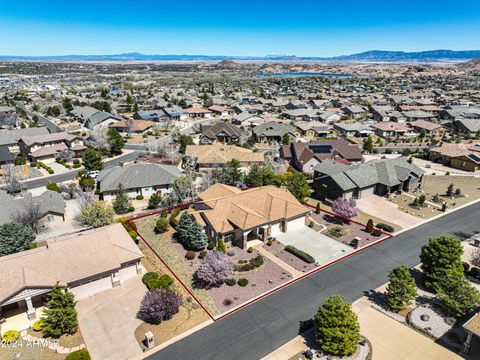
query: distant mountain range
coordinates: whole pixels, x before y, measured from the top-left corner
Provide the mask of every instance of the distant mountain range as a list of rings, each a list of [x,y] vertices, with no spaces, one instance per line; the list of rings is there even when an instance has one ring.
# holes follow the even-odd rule
[[[147,55],[135,52],[130,53],[107,55],[71,55],[49,56],[14,56],[0,55],[0,60],[49,61],[219,61],[223,60],[264,61],[338,61],[361,62],[418,62],[465,61],[471,60],[480,56],[480,50],[467,50],[463,51],[443,50],[436,50],[417,52],[389,51],[374,50],[350,55],[330,57],[298,57],[294,55],[276,55],[256,56],[190,55]]]

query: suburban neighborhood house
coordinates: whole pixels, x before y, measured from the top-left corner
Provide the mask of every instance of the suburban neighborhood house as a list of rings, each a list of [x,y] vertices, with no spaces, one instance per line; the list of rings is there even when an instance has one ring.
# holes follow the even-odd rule
[[[247,170],[254,164],[262,165],[265,161],[264,154],[260,152],[255,152],[251,150],[233,145],[224,145],[220,143],[215,143],[211,145],[187,145],[186,148],[185,157],[189,158],[195,165],[198,170],[206,170],[221,167],[231,160],[235,159],[240,162],[240,166],[243,170]]]
[[[255,240],[265,241],[269,238],[274,237],[281,232],[305,227],[305,218],[311,211],[301,204],[288,190],[271,186],[254,188],[243,191],[237,188],[217,183],[198,195],[200,202],[195,205],[195,217],[198,222],[205,225],[206,233],[211,240],[217,241],[222,237],[226,241],[231,241],[234,245],[245,248],[248,241]]]
[[[480,143],[472,144],[442,143],[441,145],[430,149],[429,152],[429,159],[433,161],[439,162],[461,170],[474,172],[475,171],[480,170]]]
[[[31,196],[30,193],[32,203],[38,206],[38,217],[40,221],[40,226],[45,225],[46,222],[53,224],[56,222],[65,220],[65,210],[66,206],[65,201],[60,193],[53,191],[48,190],[37,196]],[[0,201],[2,205],[0,208],[0,225],[13,221],[11,217],[20,212],[24,211],[30,200],[26,197],[14,197],[1,190],[0,192]]]
[[[346,140],[341,139],[337,140],[312,141],[308,143],[296,142],[289,145],[283,145],[280,150],[280,156],[285,160],[290,161],[291,165],[301,172],[312,173],[314,167],[322,161],[326,159],[344,160],[346,164],[361,162],[363,159],[360,148],[356,145],[351,144]]]
[[[89,106],[85,106],[81,107],[76,107],[71,111],[71,115],[88,129],[94,129],[96,126],[101,125],[107,126],[115,122],[122,120],[120,117],[116,116],[104,111],[99,110]]]
[[[70,290],[75,296],[76,300],[80,300],[100,292],[119,286],[126,280],[142,273],[142,266],[140,261],[143,255],[121,224],[118,223],[101,228],[82,232],[48,241],[45,246],[40,246],[34,249],[6,256],[0,257],[0,265],[2,269],[2,276],[0,280],[0,309],[3,317],[8,321],[9,312],[17,314],[19,310],[26,310],[25,316],[29,319],[35,319],[40,313],[35,307],[43,307],[46,296],[57,283],[61,286]]]
[[[259,142],[282,143],[283,137],[286,135],[292,140],[300,136],[300,132],[293,126],[289,124],[285,123],[270,122],[268,123],[259,125],[253,128],[253,137],[255,141]]]
[[[114,128],[121,133],[128,135],[134,134],[137,135],[143,135],[155,125],[156,123],[152,121],[146,120],[123,120],[116,122],[109,125],[110,128]]]
[[[150,163],[138,163],[119,166],[106,170],[101,171],[97,179],[97,188],[100,194],[100,198],[106,201],[113,200],[118,189],[121,184],[130,198],[134,198],[139,195],[143,195],[146,199],[155,193],[165,193],[170,192],[174,181],[182,175],[177,166],[167,165],[162,165]]]
[[[200,137],[200,144],[210,144],[216,141],[226,144],[232,142],[237,142],[240,140],[241,134],[240,130],[233,124],[224,122],[221,122],[211,126],[207,125],[203,126],[203,131]]]
[[[77,156],[86,149],[81,138],[64,132],[59,133],[54,133],[42,135],[30,136],[25,136],[19,139],[19,145],[21,154],[32,161],[45,160],[53,160],[58,152],[66,150],[72,150]]]
[[[314,188],[317,197],[321,199],[335,199],[339,197],[348,198],[359,198],[373,194],[382,196],[399,191],[409,191],[422,186],[424,171],[415,165],[409,163],[406,157],[401,157],[396,159],[383,159],[371,161],[363,164],[350,166],[334,160],[326,160],[314,167]]]

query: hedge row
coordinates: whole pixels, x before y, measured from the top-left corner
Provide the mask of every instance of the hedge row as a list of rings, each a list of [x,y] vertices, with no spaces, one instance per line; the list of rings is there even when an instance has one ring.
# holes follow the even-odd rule
[[[377,225],[376,223],[376,227],[387,232],[392,233],[393,233],[395,229],[391,226],[387,224],[382,223],[378,223]]]
[[[284,250],[296,256],[302,260],[310,264],[315,263],[315,259],[309,254],[303,251],[302,251],[291,245],[286,245],[288,246],[285,246]]]
[[[50,174],[54,174],[54,170],[50,167],[42,162],[38,162],[38,165],[43,168]]]

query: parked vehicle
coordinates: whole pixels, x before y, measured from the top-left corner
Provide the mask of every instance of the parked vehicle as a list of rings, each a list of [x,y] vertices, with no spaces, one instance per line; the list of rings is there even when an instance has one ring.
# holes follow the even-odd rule
[[[87,176],[93,179],[96,179],[98,177],[99,173],[99,171],[97,170],[93,170],[95,171],[89,171],[87,174]]]

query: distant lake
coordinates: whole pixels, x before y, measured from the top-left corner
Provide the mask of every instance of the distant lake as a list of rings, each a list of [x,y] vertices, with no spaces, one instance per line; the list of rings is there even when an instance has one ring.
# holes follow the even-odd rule
[[[353,76],[349,74],[322,73],[320,72],[292,72],[274,73],[270,73],[272,74],[260,72],[260,76],[286,77],[322,77],[343,78],[350,78]]]

